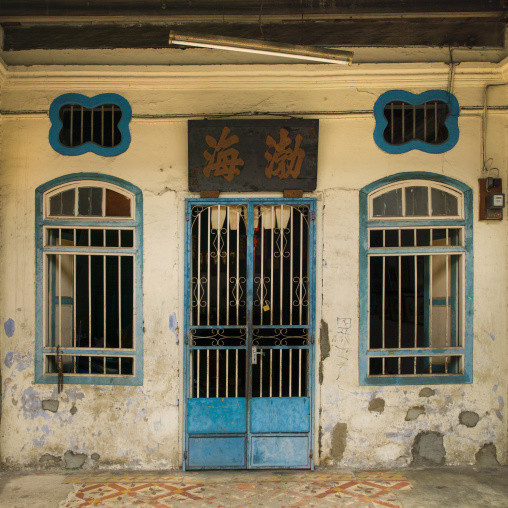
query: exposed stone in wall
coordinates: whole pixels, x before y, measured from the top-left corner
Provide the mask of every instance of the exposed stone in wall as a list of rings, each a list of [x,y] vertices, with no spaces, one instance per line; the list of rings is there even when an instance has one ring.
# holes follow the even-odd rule
[[[412,466],[428,466],[443,465],[445,462],[445,458],[446,452],[443,443],[443,435],[437,432],[422,432],[416,436],[413,444],[412,453],[413,457]]]
[[[334,461],[338,464],[342,459],[346,448],[347,436],[347,423],[337,423],[334,428],[332,433],[331,454]]]
[[[60,462],[61,462],[62,459],[59,457],[54,456],[49,454],[45,454],[40,457],[39,462],[44,463],[51,463],[55,465]]]
[[[43,400],[42,403],[42,409],[45,410],[53,412],[57,412],[59,405],[59,401],[55,400]]]
[[[327,322],[321,319],[320,334],[320,354],[319,377],[319,384],[323,384],[323,363],[326,358],[330,356],[330,352],[329,331]]]
[[[368,410],[372,412],[384,413],[383,412],[385,407],[385,403],[384,399],[380,398],[373,398],[369,403]]]
[[[64,463],[66,469],[78,469],[82,467],[85,462],[87,457],[86,454],[77,454],[69,450],[64,453]]]
[[[419,396],[422,397],[430,397],[434,395],[435,395],[435,390],[432,389],[428,387],[424,387],[426,388],[421,389],[419,393]]]
[[[94,461],[98,461],[100,459],[100,455],[98,453],[94,453],[91,455],[91,459]]]
[[[73,405],[70,410],[71,415],[72,415],[76,414],[78,410],[77,409],[75,405],[73,403]]]
[[[492,443],[487,443],[477,452],[475,456],[476,460],[476,466],[481,467],[495,467],[500,465],[497,459],[497,451],[496,446]]]
[[[416,406],[414,407],[409,409],[407,412],[405,419],[407,421],[411,421],[417,419],[420,415],[425,414],[425,408],[422,406]]]
[[[477,424],[479,420],[479,416],[476,412],[466,411],[462,411],[459,415],[459,423],[468,427],[475,427]]]

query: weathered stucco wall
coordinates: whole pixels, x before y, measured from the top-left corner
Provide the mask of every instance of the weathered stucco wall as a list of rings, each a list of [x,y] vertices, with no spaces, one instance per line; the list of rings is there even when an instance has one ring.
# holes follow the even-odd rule
[[[320,118],[318,197],[317,302],[318,342],[316,346],[316,437],[317,461],[339,467],[392,467],[415,463],[471,464],[479,460],[506,462],[507,337],[507,222],[478,222],[477,181],[482,172],[482,110],[485,85],[506,83],[507,69],[491,64],[463,64],[456,69],[453,90],[463,110],[459,120],[460,142],[450,151],[438,156],[416,151],[401,155],[384,154],[373,141],[373,104],[382,92],[398,88],[417,93],[430,89],[448,89],[450,68],[442,64],[360,65],[338,70],[322,65],[183,67],[166,68],[156,67],[11,67],[3,83],[1,129],[1,211],[0,318],[4,324],[1,341],[2,404],[0,454],[4,467],[112,467],[169,468],[182,466],[181,421],[182,364],[184,199],[192,195],[187,192],[187,118],[228,114],[290,114]],[[474,195],[474,383],[463,385],[360,387],[358,380],[358,245],[359,239],[358,198],[361,187],[380,178],[403,171],[428,171],[453,177],[472,187]],[[75,172],[96,172],[117,176],[142,188],[144,201],[144,384],[138,387],[67,385],[59,396],[56,387],[34,384],[35,245],[34,238],[34,191],[41,183]],[[132,105],[131,145],[124,154],[110,158],[87,154],[75,157],[62,156],[52,150],[48,142],[49,121],[47,111],[53,99],[69,91],[91,96],[105,92],[121,93]],[[507,110],[489,110],[486,151],[507,186]],[[506,106],[506,87],[489,88],[489,106]]]

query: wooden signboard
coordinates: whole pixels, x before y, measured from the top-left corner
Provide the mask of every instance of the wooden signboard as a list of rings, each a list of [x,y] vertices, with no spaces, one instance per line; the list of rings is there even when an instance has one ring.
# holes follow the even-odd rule
[[[319,121],[306,119],[274,120],[189,120],[188,125],[189,175],[189,191],[251,191],[279,191],[296,190],[311,191],[316,189]]]

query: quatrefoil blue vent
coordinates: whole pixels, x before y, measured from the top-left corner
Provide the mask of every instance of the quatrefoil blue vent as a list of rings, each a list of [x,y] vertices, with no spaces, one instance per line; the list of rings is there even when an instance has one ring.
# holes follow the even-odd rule
[[[128,101],[118,94],[106,93],[90,97],[74,93],[68,93],[57,97],[52,103],[49,110],[49,116],[52,124],[49,134],[49,142],[54,150],[64,155],[79,155],[90,152],[103,156],[113,156],[118,155],[126,151],[130,143],[129,123],[132,115],[132,111]]]
[[[442,153],[454,147],[458,140],[459,134],[458,124],[459,106],[458,102],[454,95],[442,90],[431,90],[417,95],[409,92],[398,90],[394,90],[384,93],[379,97],[374,106],[374,114],[376,122],[374,133],[374,140],[381,149],[392,154],[400,154],[415,149],[434,154]]]

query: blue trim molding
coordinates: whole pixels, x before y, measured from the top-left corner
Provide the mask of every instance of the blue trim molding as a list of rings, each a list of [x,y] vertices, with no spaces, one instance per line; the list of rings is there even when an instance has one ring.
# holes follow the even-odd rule
[[[359,314],[360,318],[359,329],[359,385],[417,385],[473,383],[473,299],[474,295],[473,274],[473,203],[471,188],[458,180],[438,174],[423,172],[408,172],[395,174],[372,183],[361,189],[359,196],[359,229],[360,233],[359,252]],[[465,313],[463,318],[464,340],[463,347],[440,349],[423,348],[408,350],[381,349],[369,350],[368,324],[369,314],[369,302],[368,237],[369,227],[401,227],[436,226],[434,225],[464,227],[464,257],[465,261],[464,300]],[[369,221],[369,196],[373,191],[390,184],[413,180],[424,180],[444,184],[454,188],[463,193],[464,207],[464,219],[448,220],[439,221],[432,218],[402,221],[396,220]],[[418,355],[423,356],[431,356],[435,354],[464,355],[464,374],[405,376],[369,376],[368,366],[369,358],[376,357],[390,357]],[[454,252],[455,248],[448,248],[449,252]]]
[[[63,155],[75,156],[90,152],[94,153],[101,156],[116,156],[126,151],[131,141],[131,137],[129,129],[129,125],[132,115],[132,110],[128,101],[120,95],[113,93],[105,93],[90,97],[75,93],[68,93],[58,96],[52,103],[49,110],[49,117],[52,124],[49,133],[49,143],[54,150]],[[121,136],[121,142],[117,145],[113,147],[104,147],[90,141],[78,146],[70,147],[63,145],[60,141],[60,133],[63,127],[60,111],[62,107],[72,104],[82,106],[88,109],[96,108],[106,104],[112,104],[118,106],[121,111],[121,117],[117,126]]]
[[[104,351],[99,349],[88,349],[81,348],[78,352],[68,348],[62,348],[62,353],[86,356],[95,354],[114,357],[130,356],[134,357],[135,367],[135,376],[79,375],[64,375],[64,384],[125,385],[139,386],[143,384],[143,292],[142,288],[143,272],[143,196],[140,188],[124,180],[112,176],[86,172],[70,174],[54,179],[39,186],[35,192],[35,236],[36,248],[35,271],[36,275],[35,300],[36,321],[35,334],[35,382],[42,384],[57,384],[57,374],[44,374],[43,363],[44,344],[43,323],[43,315],[44,283],[43,279],[44,267],[43,225],[51,225],[57,227],[68,226],[133,227],[135,231],[135,239],[134,248],[128,250],[134,252],[134,261],[135,279],[134,289],[135,313],[134,350],[113,351],[110,355],[104,355]],[[75,182],[94,181],[112,184],[130,192],[135,202],[135,213],[134,220],[126,221],[91,220],[81,221],[44,219],[44,198],[47,191],[64,184]]]
[[[430,90],[417,95],[406,91],[398,90],[392,90],[381,95],[377,100],[374,106],[374,113],[376,124],[374,131],[374,139],[376,144],[384,151],[391,154],[402,154],[414,149],[417,149],[427,153],[436,154],[443,153],[453,148],[458,141],[459,136],[458,119],[460,108],[459,104],[454,95],[446,91],[440,90]],[[384,112],[385,106],[394,101],[398,101],[417,106],[428,102],[437,101],[447,104],[449,111],[444,124],[448,131],[448,139],[444,142],[440,144],[434,144],[425,142],[421,140],[411,140],[406,143],[398,145],[388,143],[384,138],[384,132],[388,124]]]

